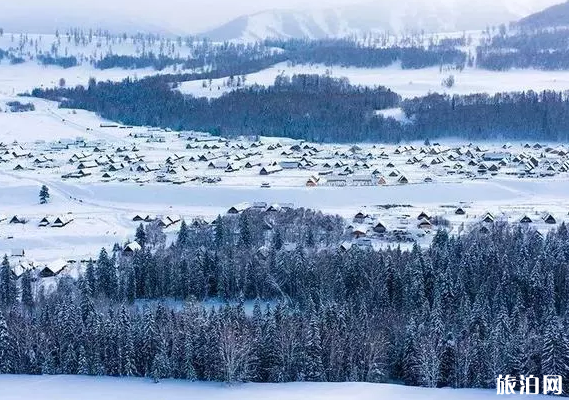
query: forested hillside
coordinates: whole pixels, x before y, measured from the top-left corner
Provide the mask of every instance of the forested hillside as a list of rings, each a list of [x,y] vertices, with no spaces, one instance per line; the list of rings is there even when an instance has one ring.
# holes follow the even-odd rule
[[[250,210],[237,216],[219,217],[214,224],[184,224],[176,241],[169,247],[158,225],[140,226],[135,236],[143,248],[132,255],[123,255],[119,246],[110,254],[104,249],[79,280],[61,279],[56,290],[32,299],[29,275],[22,277],[22,303],[5,259],[0,270],[0,372],[26,374],[85,374],[94,375],[170,377],[195,380],[279,382],[292,381],[337,381],[400,382],[408,385],[494,388],[497,374],[568,375],[567,321],[569,298],[569,234],[564,224],[544,239],[533,230],[496,222],[488,234],[477,230],[455,238],[440,230],[429,248],[404,251],[397,248],[381,250],[363,249],[339,250],[343,229],[342,219],[300,209],[275,213]],[[136,299],[188,300],[185,306],[141,305]],[[216,310],[199,302],[212,297],[229,302]],[[245,310],[244,300],[258,301],[251,313]]]
[[[569,137],[569,96],[565,93],[549,91],[539,93],[531,92],[503,93],[492,96],[485,94],[476,94],[464,96],[433,95],[404,101],[402,107],[414,124],[406,126],[407,137],[419,138],[424,137],[434,137],[457,136],[472,140],[479,139],[503,138],[566,141]]]
[[[402,101],[398,95],[383,87],[369,88],[350,85],[347,80],[315,75],[299,75],[291,77],[278,77],[274,85],[266,88],[256,86],[231,92],[219,98],[210,100],[187,97],[172,89],[169,75],[136,80],[128,80],[118,83],[92,81],[88,88],[61,89],[37,89],[32,92],[34,96],[60,101],[63,108],[81,108],[97,112],[103,117],[126,124],[158,126],[178,130],[200,130],[223,136],[256,135],[286,137],[323,142],[379,141],[392,142],[453,136],[472,140],[493,138],[524,139],[563,141],[569,139],[569,96],[560,92],[531,92],[503,93],[492,96],[485,94],[454,96],[434,94],[419,98]],[[383,118],[377,111],[402,106],[407,118],[406,122]]]
[[[483,41],[477,48],[476,67],[492,70],[503,71],[515,68],[523,69],[532,68],[543,70],[569,70],[569,29],[564,27],[557,29],[516,29],[511,32],[506,33],[505,29],[498,34]]]
[[[248,135],[260,135],[310,139],[316,141],[335,141],[368,140],[381,131],[381,125],[393,123],[374,117],[375,110],[396,107],[400,101],[400,96],[383,87],[371,88],[350,85],[347,80],[315,75],[299,75],[291,78],[279,76],[273,86],[267,88],[255,86],[231,92],[217,99],[209,101],[203,98],[186,97],[171,88],[165,77],[145,79],[137,81],[127,80],[118,84],[107,82],[92,83],[88,88],[34,90],[33,95],[62,101],[62,107],[79,108],[95,111],[106,118],[136,125],[164,126],[179,130],[199,130],[227,136]]]

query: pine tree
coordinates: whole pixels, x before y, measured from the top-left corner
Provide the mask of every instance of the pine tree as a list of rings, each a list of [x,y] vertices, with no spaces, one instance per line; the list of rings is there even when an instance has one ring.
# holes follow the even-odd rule
[[[136,231],[135,236],[135,240],[143,249],[146,245],[147,241],[147,236],[144,227],[141,222],[137,228]]]
[[[441,352],[440,369],[440,381],[442,386],[458,387],[457,355],[456,346],[456,342],[451,334],[449,334],[443,344]]]
[[[239,235],[241,245],[243,245],[246,249],[250,247],[252,242],[251,231],[249,223],[249,216],[245,213],[239,214],[239,231],[240,237]]]
[[[29,270],[28,272],[25,272],[21,278],[21,287],[22,303],[26,306],[30,308],[34,305],[34,302],[32,290],[32,282]]]
[[[86,356],[85,351],[84,345],[80,345],[79,349],[78,364],[78,369],[77,374],[82,375],[89,375],[90,373],[89,367]]]
[[[41,189],[39,194],[40,204],[45,204],[49,202],[50,196],[48,187],[46,185],[42,185]]]
[[[419,359],[419,354],[416,336],[417,334],[417,326],[413,317],[407,326],[404,339],[402,357],[402,378],[406,385],[417,385],[419,381],[417,374]]]
[[[52,350],[48,350],[44,357],[44,358],[41,369],[41,373],[44,375],[53,375],[57,374],[57,371],[53,354]]]
[[[278,251],[282,249],[283,245],[282,235],[280,231],[281,230],[276,229],[275,232],[273,236],[272,245],[274,249]]]
[[[177,243],[178,247],[184,249],[188,246],[190,233],[189,229],[185,221],[186,220],[182,220],[179,233],[178,232]]]
[[[184,344],[184,355],[185,359],[184,368],[184,378],[191,381],[197,381],[197,375],[193,364],[194,350],[192,339],[190,335],[186,333]]]
[[[223,246],[225,238],[224,231],[224,223],[222,218],[218,214],[218,216],[215,221],[215,245],[217,249],[221,248]]]
[[[0,374],[7,374],[12,372],[13,366],[12,354],[11,350],[10,339],[7,324],[3,314],[0,309]]]
[[[120,372],[121,376],[132,376],[136,374],[134,359],[134,345],[131,327],[130,317],[124,305],[120,308],[119,323],[119,337],[118,335],[119,342]]]
[[[104,293],[108,298],[115,299],[117,298],[118,290],[118,278],[116,265],[113,259],[109,258],[107,251],[103,248],[100,253],[97,263],[97,280],[99,288],[99,292]]]
[[[307,381],[319,382],[325,380],[325,375],[322,360],[322,351],[320,330],[317,315],[314,313],[310,319],[305,340],[305,355],[306,359],[305,370],[305,376]]]
[[[150,308],[145,308],[143,316],[143,324],[142,341],[141,356],[144,369],[149,376],[152,372],[152,368],[156,353],[157,344],[156,340],[157,332],[155,318]]]
[[[124,297],[129,303],[133,303],[136,298],[136,275],[133,265],[129,264],[124,272]]]
[[[158,383],[160,379],[169,377],[170,371],[170,361],[168,357],[166,347],[166,343],[160,342],[159,348],[152,365],[152,377],[155,383]]]
[[[16,303],[18,296],[18,291],[16,283],[15,278],[12,273],[8,259],[6,254],[0,267],[0,303],[6,306],[10,306]]]
[[[558,318],[551,315],[547,323],[543,337],[543,347],[541,359],[542,361],[542,371],[544,375],[558,375],[566,377],[569,373],[569,341],[564,329]]]
[[[86,281],[88,292],[85,293],[89,296],[97,296],[97,279],[95,269],[95,265],[92,259],[90,259],[87,264],[86,269],[84,280]]]
[[[265,316],[265,325],[263,333],[261,345],[259,351],[259,377],[262,382],[282,382],[284,378],[282,375],[282,366],[278,354],[278,349],[276,333],[276,327],[273,315],[271,313],[268,307]]]

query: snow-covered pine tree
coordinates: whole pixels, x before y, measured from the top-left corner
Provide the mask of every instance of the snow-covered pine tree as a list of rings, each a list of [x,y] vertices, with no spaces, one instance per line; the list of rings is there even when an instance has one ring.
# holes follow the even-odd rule
[[[569,341],[566,332],[557,316],[550,315],[547,323],[544,329],[542,353],[541,358],[541,367],[543,375],[559,375],[565,377],[569,376]]]
[[[45,204],[49,202],[50,196],[48,187],[46,185],[42,185],[41,189],[39,194],[40,204]]]
[[[0,266],[0,305],[10,306],[16,303],[18,296],[18,290],[15,279],[14,275],[12,273],[9,261],[7,255],[4,255],[3,261]]]
[[[190,237],[190,232],[188,226],[185,221],[186,220],[182,220],[176,242],[177,246],[181,249],[185,249],[189,243]]]
[[[307,381],[318,382],[325,381],[325,373],[322,361],[322,353],[321,336],[318,315],[314,311],[308,322],[308,325],[306,329],[304,349],[305,355],[304,376]]]
[[[34,303],[32,288],[32,280],[30,274],[32,274],[28,271],[23,274],[21,278],[21,296],[22,304],[29,308],[33,307]]]
[[[0,374],[7,374],[13,372],[13,365],[14,361],[12,358],[12,348],[7,323],[3,313],[0,308]]]

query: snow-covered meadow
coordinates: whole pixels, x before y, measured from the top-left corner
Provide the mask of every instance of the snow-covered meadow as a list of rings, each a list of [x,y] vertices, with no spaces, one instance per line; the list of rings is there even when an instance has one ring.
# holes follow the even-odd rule
[[[433,389],[384,384],[348,383],[296,383],[274,384],[244,384],[228,385],[217,383],[194,383],[172,380],[165,380],[157,384],[148,379],[71,376],[18,376],[0,375],[0,385],[3,400],[26,400],[30,399],[45,400],[119,400],[155,400],[159,399],[178,400],[264,400],[270,398],[282,400],[346,400],[350,399],[373,400],[433,400],[437,399],[452,400],[488,400],[496,398],[496,391],[490,390],[468,389],[455,390],[451,389]],[[525,398],[521,395],[509,395],[508,398]],[[547,396],[532,396],[537,399]]]
[[[348,78],[351,84],[366,86],[386,86],[403,97],[410,98],[426,95],[430,93],[466,94],[477,93],[493,93],[514,91],[569,90],[569,71],[543,71],[530,69],[501,72],[490,71],[474,68],[466,68],[462,71],[442,71],[437,67],[433,67],[421,69],[404,69],[398,64],[383,68],[330,67],[323,65],[299,65],[293,66],[287,63],[280,63],[265,70],[246,76],[245,86],[257,84],[263,86],[269,86],[273,84],[277,75],[290,76],[297,74],[326,74],[339,78],[344,77]],[[179,88],[183,93],[201,97],[216,98],[236,88],[226,86],[227,78],[214,79],[210,85],[204,86],[202,81],[183,82]],[[442,85],[442,80],[453,74],[455,78],[455,84],[451,89]]]

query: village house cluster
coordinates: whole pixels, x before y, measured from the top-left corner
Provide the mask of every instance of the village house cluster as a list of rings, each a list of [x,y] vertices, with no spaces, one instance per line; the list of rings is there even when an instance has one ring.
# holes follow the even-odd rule
[[[105,123],[85,129],[84,136],[50,142],[45,141],[0,143],[0,173],[9,177],[54,182],[60,181],[97,188],[107,184],[155,185],[221,185],[259,188],[264,191],[273,188],[304,188],[301,192],[329,188],[321,192],[341,195],[341,190],[333,188],[422,185],[438,190],[436,183],[461,183],[469,180],[524,179],[557,181],[569,176],[569,150],[562,146],[533,143],[516,143],[444,145],[438,143],[417,145],[341,144],[318,144],[290,139],[257,137],[228,139],[195,132],[176,132],[151,128],[141,128]],[[456,235],[476,228],[482,233],[489,232],[492,224],[501,221],[533,227],[540,235],[566,221],[568,210],[559,205],[508,206],[470,203],[442,204],[426,207],[410,200],[414,206],[403,204],[383,204],[379,190],[377,198],[357,212],[354,208],[341,214],[346,218],[345,240],[340,248],[398,245],[428,244],[437,230],[443,228]],[[41,277],[56,276],[73,264],[69,259],[65,264],[34,263],[22,255],[34,249],[18,240],[31,234],[46,240],[67,239],[74,231],[98,229],[96,235],[124,239],[140,224],[155,223],[172,234],[177,231],[183,218],[191,224],[212,225],[213,218],[196,218],[188,212],[179,216],[180,210],[159,210],[155,207],[135,216],[116,211],[112,221],[100,220],[76,207],[90,207],[82,199],[70,198],[75,211],[44,213],[43,209],[9,211],[0,209],[0,237],[8,248],[25,248],[13,252],[12,259],[16,274],[33,267]],[[258,191],[251,191],[251,203],[236,204],[225,211],[229,214],[238,214],[252,207],[270,213],[290,209],[296,205],[281,202],[274,204],[262,202]],[[121,246],[122,253],[136,252],[138,244],[129,241]],[[365,202],[354,200],[355,208]],[[54,187],[56,194],[68,196]]]
[[[471,204],[462,203],[456,206],[442,205],[427,210],[408,205],[380,205],[363,208],[351,217],[346,218],[343,239],[337,246],[340,251],[348,251],[355,246],[361,249],[376,249],[387,245],[400,246],[411,246],[415,243],[428,245],[437,230],[442,229],[457,235],[474,230],[482,234],[489,234],[494,224],[504,222],[518,225],[524,229],[532,228],[539,237],[543,238],[549,230],[566,222],[567,212],[563,208],[556,209],[555,213],[540,211],[532,207],[523,207],[491,212]],[[60,259],[50,262],[36,262],[27,256],[25,249],[13,249],[8,255],[13,275],[18,279],[27,271],[32,271],[37,279],[53,278],[62,274],[75,276],[85,269],[88,259]],[[296,208],[292,203],[277,203],[255,202],[237,204],[228,208],[225,213],[230,216],[236,216],[249,210],[261,213],[265,216],[262,228],[266,232],[267,244],[259,249],[259,256],[269,252],[269,244],[273,229],[272,216]],[[175,235],[184,217],[176,215],[153,215],[140,213],[130,216],[133,231],[138,224],[154,224],[170,233]],[[64,227],[73,221],[72,217],[67,216],[54,219],[44,218],[38,222],[38,228],[57,227]],[[142,248],[136,241],[127,241],[119,246],[115,245],[113,250],[122,256],[131,256]],[[199,218],[186,219],[189,229],[208,227],[214,229],[217,219]],[[9,218],[0,215],[0,223],[17,224],[29,223],[16,216]],[[284,243],[285,250],[294,250],[294,244]]]
[[[13,171],[23,174],[41,169],[44,174],[51,173],[64,179],[77,179],[99,182],[128,182],[142,184],[153,182],[176,184],[213,184],[271,186],[358,186],[399,185],[438,182],[458,182],[470,179],[488,179],[493,177],[548,178],[569,172],[569,151],[563,146],[549,146],[539,143],[480,145],[443,146],[437,143],[425,145],[324,145],[278,138],[229,139],[191,132],[174,132],[152,128],[144,129],[112,124],[102,124],[86,133],[91,134],[94,130],[122,134],[122,139],[113,144],[100,140],[89,140],[84,137],[61,139],[52,143],[38,141],[34,143],[0,143],[0,170]]]

